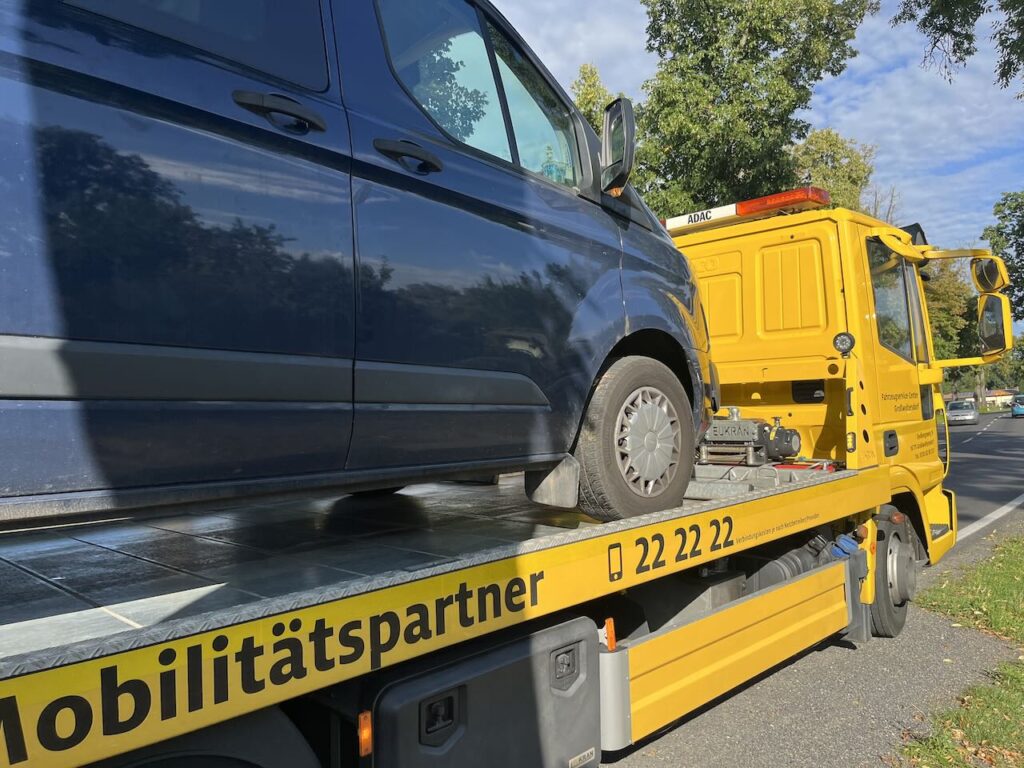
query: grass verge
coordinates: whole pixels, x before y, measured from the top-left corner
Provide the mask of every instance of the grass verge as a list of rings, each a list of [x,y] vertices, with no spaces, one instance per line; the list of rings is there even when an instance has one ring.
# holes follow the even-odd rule
[[[962,697],[960,707],[937,715],[932,719],[932,736],[909,743],[902,751],[909,764],[921,768],[966,767],[1024,768],[1024,662],[1003,665],[993,676],[991,684],[974,687]],[[960,624],[977,628],[1024,646],[1024,539],[1013,539],[999,546],[993,557],[933,587],[920,597],[919,604],[948,616]]]

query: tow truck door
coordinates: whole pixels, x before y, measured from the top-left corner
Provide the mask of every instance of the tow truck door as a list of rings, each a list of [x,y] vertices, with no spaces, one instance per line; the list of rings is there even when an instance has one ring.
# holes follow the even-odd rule
[[[875,449],[879,463],[896,464],[908,467],[925,487],[941,478],[941,465],[936,454],[934,416],[935,408],[932,385],[922,385],[918,365],[929,361],[928,347],[920,293],[920,278],[915,267],[876,238],[868,236],[864,239],[867,273],[870,289],[872,310],[868,318],[873,339],[875,388],[878,395],[865,405],[873,411],[873,429],[862,431],[857,440],[866,441]],[[936,471],[939,477],[930,477]]]

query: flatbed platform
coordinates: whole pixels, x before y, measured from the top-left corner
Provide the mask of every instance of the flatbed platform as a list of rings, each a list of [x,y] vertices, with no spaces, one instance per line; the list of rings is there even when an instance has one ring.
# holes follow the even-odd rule
[[[683,508],[610,524],[599,524],[576,512],[565,512],[530,504],[522,496],[520,478],[507,477],[497,486],[430,485],[389,497],[370,499],[332,495],[301,499],[265,500],[193,512],[174,512],[101,522],[0,534],[0,576],[4,597],[0,610],[0,680],[66,662],[188,636],[216,624],[229,625],[328,602],[470,567],[726,508],[759,499],[848,480],[856,473],[842,472],[808,477],[770,490],[758,490],[719,500],[688,501]]]
[[[26,736],[70,702],[98,716],[109,701],[111,681],[135,680],[150,687],[154,704],[144,723],[113,741],[92,730],[57,760],[46,744],[30,745],[26,760],[43,753],[47,765],[77,765],[170,736],[224,720],[467,640],[547,615],[801,531],[875,507],[889,500],[888,469],[857,471],[748,472],[746,477],[704,478],[690,485],[693,498],[678,509],[602,525],[580,515],[531,505],[522,497],[522,478],[507,478],[494,488],[438,484],[375,500],[324,495],[299,499],[267,499],[194,511],[178,509],[118,519],[0,534],[0,702],[9,732],[14,715]],[[267,683],[256,689],[245,684],[259,673]],[[189,682],[167,692],[163,686],[177,679]]]

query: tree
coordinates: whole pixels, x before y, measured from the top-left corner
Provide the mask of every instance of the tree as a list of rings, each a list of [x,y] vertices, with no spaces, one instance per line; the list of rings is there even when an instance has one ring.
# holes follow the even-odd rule
[[[1024,321],[1024,192],[1004,193],[993,209],[997,224],[985,228],[981,238],[989,242],[994,252],[1006,261],[1012,286],[1006,291],[1010,298],[1015,319]]]
[[[956,261],[941,260],[928,267],[929,278],[924,284],[935,354],[938,359],[950,359],[977,355],[977,349],[963,353],[962,347],[966,329],[976,324],[968,317],[974,292],[965,279]]]
[[[989,367],[989,380],[991,388],[1016,389],[1024,389],[1024,333],[1016,338],[1014,349],[1001,360]]]
[[[876,148],[843,137],[833,129],[822,129],[810,132],[804,142],[793,147],[793,156],[800,182],[825,189],[831,192],[833,206],[857,210],[863,210],[864,197],[874,170],[873,162]]]
[[[571,84],[570,88],[573,99],[583,115],[587,119],[599,136],[602,134],[605,108],[616,98],[605,86],[602,81],[597,67],[593,64],[586,63],[580,67],[577,79]]]
[[[927,39],[928,45],[924,58],[926,63],[938,67],[947,80],[978,51],[977,27],[983,16],[993,12],[999,13],[993,24],[992,39],[995,43],[998,55],[995,72],[998,84],[1004,88],[1024,74],[1024,7],[1019,0],[902,0],[899,10],[892,21],[894,25],[913,23]],[[1017,97],[1024,96],[1024,90]]]
[[[867,12],[876,8],[875,0],[772,0],[753,4],[745,0],[719,0],[712,5],[685,0],[642,0],[649,11],[648,49],[661,58],[656,75],[643,86],[648,99],[637,112],[641,139],[638,149],[636,186],[660,214],[675,214],[692,207],[707,207],[771,193],[797,183],[796,169],[791,147],[806,136],[810,126],[799,116],[809,105],[814,85],[827,75],[838,75],[855,52],[851,44],[856,30]]]
[[[890,185],[887,189],[874,184],[866,193],[863,210],[872,217],[893,225],[899,226],[897,220],[901,214],[900,208],[901,196],[895,185]]]

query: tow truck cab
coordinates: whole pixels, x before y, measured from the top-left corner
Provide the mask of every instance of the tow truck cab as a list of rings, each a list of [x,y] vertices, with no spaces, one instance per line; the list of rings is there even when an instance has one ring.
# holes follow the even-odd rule
[[[945,367],[994,362],[1013,346],[1008,299],[1001,292],[1009,285],[1004,263],[986,250],[943,251],[929,245],[920,226],[899,229],[855,211],[827,208],[829,196],[823,189],[807,188],[670,219],[665,225],[698,274],[724,403],[739,407],[744,417],[771,421],[777,416],[799,431],[805,458],[835,460],[852,469],[889,465],[894,505],[911,518],[930,561],[937,562],[956,540],[956,503],[954,494],[941,486],[949,467],[941,383]],[[935,355],[924,285],[929,264],[940,259],[967,259],[979,298],[979,350],[976,358],[940,361]]]

